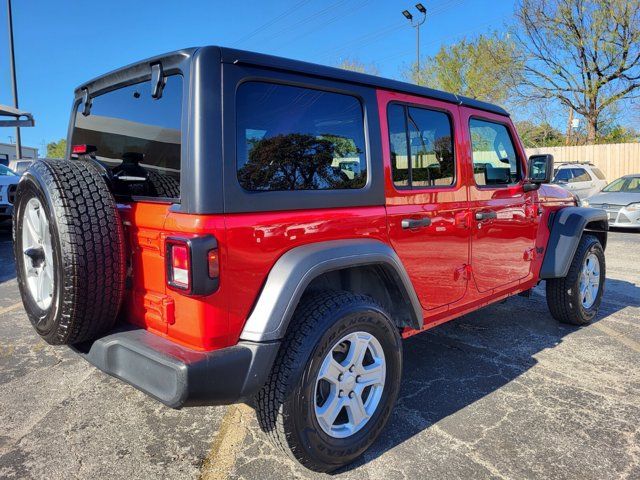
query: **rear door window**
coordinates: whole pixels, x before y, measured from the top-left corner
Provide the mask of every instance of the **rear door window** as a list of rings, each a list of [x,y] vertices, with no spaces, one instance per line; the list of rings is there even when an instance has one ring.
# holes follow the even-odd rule
[[[180,198],[181,141],[182,75],[172,75],[167,77],[162,96],[157,99],[151,97],[151,81],[143,82],[120,88],[93,98],[89,115],[84,116],[82,103],[78,106],[72,137],[72,145],[89,145],[96,148],[93,156],[112,172],[117,181],[117,192],[137,196],[176,199]]]
[[[237,178],[244,190],[257,191],[354,189],[363,188],[367,181],[367,172],[363,112],[360,101],[354,96],[294,86],[251,81],[242,83],[237,90],[236,98]]]
[[[581,168],[573,168],[572,171],[573,178],[569,180],[569,183],[586,182],[592,181],[591,180],[591,178],[589,174],[585,169]]]
[[[396,187],[418,189],[432,187],[450,186],[454,184],[455,176],[455,164],[452,127],[449,115],[445,112],[416,107],[397,104],[391,104],[388,111],[389,135],[393,181]]]

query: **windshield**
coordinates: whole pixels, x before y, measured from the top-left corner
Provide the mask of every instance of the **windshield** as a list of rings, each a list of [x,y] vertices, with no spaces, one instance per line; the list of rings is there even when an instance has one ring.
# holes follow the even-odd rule
[[[640,193],[640,177],[624,177],[614,181],[605,187],[602,191],[605,192],[613,192],[636,193]]]
[[[0,176],[17,176],[14,172],[5,166],[0,164]]]

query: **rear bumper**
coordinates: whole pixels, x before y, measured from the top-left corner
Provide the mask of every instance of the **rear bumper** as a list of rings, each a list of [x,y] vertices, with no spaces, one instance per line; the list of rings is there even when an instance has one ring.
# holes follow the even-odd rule
[[[242,341],[234,346],[210,352],[191,350],[145,330],[137,328],[128,328],[115,331],[95,341],[70,347],[90,363],[105,372],[126,382],[170,407],[177,408],[184,406],[231,404],[256,393],[266,380],[280,345],[279,341],[262,343]]]

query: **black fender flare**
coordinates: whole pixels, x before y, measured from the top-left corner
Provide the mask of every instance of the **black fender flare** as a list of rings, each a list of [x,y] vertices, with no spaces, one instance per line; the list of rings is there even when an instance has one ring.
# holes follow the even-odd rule
[[[608,229],[608,216],[605,210],[600,209],[581,207],[566,207],[553,213],[550,219],[550,234],[540,272],[540,279],[562,278],[566,277],[584,230],[597,232],[605,249],[606,245],[606,237]]]
[[[261,292],[240,336],[242,340],[261,342],[278,340],[284,337],[292,316],[306,288],[316,277],[330,271],[366,265],[380,265],[387,269],[398,286],[404,301],[408,304],[411,315],[411,325],[415,328],[421,328],[423,320],[422,308],[408,275],[400,259],[390,246],[378,240],[370,239],[355,239],[318,242],[296,247],[283,254],[276,262],[269,273]]]

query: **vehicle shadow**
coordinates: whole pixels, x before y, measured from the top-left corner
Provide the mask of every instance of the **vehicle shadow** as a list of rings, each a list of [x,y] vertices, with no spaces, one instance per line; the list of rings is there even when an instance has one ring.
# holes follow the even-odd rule
[[[10,222],[8,226],[4,224],[0,224],[0,285],[5,282],[15,278],[16,276],[15,264],[13,250],[11,227]]]
[[[358,461],[334,473],[343,473],[368,463],[453,414],[464,409],[516,379],[537,364],[536,354],[560,344],[566,336],[581,328],[557,323],[549,314],[542,284],[529,299],[515,297],[504,303],[490,306],[408,339],[404,342],[403,379],[399,398],[388,425],[370,449]],[[606,289],[614,295],[605,295],[597,322],[627,306],[640,307],[640,288],[628,282],[610,279]],[[475,420],[461,426],[458,419],[445,427],[456,429],[463,436],[469,437],[479,432],[477,415],[495,418],[495,405],[483,412],[468,412]]]

